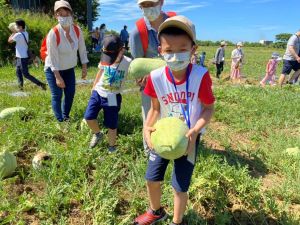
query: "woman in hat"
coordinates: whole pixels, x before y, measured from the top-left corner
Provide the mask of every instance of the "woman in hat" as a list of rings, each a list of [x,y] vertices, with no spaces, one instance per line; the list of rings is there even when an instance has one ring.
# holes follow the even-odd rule
[[[85,79],[87,74],[87,65],[88,61],[86,48],[82,31],[78,26],[73,23],[73,12],[69,2],[60,0],[55,2],[54,11],[55,17],[58,21],[58,25],[51,29],[47,36],[46,46],[47,44],[47,56],[45,60],[45,73],[52,95],[52,106],[56,119],[60,122],[70,120],[69,114],[72,106],[75,93],[75,73],[74,69],[77,64],[77,50],[79,54],[82,65],[82,78]],[[62,105],[62,97],[64,93],[64,99]]]
[[[243,46],[242,42],[238,42],[237,45],[236,49],[233,50],[231,56],[232,61],[231,66],[231,76],[230,76],[232,80],[239,80],[240,82],[241,74],[241,69],[243,61],[244,55],[243,51],[242,50],[242,46]]]

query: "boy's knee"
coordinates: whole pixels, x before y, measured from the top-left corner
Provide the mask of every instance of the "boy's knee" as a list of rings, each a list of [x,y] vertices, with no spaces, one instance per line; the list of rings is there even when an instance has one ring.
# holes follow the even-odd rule
[[[160,188],[161,184],[161,182],[157,181],[151,181],[147,180],[147,184],[146,182],[147,187],[152,188]]]

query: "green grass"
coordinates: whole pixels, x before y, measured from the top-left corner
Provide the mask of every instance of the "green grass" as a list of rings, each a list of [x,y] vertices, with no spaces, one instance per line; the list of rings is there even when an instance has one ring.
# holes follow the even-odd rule
[[[17,154],[18,166],[16,173],[10,178],[0,181],[0,224],[29,224],[34,221],[44,224],[130,224],[136,216],[148,207],[144,178],[147,162],[142,145],[142,124],[140,108],[140,96],[138,92],[129,93],[123,96],[123,103],[120,115],[120,124],[118,142],[118,151],[114,154],[107,154],[107,140],[98,148],[92,151],[88,149],[90,134],[87,130],[80,130],[80,125],[90,94],[90,86],[78,86],[71,115],[72,121],[70,125],[57,126],[52,114],[49,90],[45,92],[28,83],[25,84],[25,91],[32,93],[27,97],[13,97],[8,94],[16,90],[15,80],[14,67],[0,68],[0,109],[13,106],[22,106],[28,109],[25,115],[17,115],[5,120],[0,120],[0,148],[9,150]],[[288,224],[299,224],[300,192],[300,158],[289,156],[284,153],[286,148],[300,146],[299,87],[271,88],[262,89],[257,86],[233,86],[227,83],[214,82],[214,91],[217,99],[215,115],[202,141],[190,191],[190,199],[186,216],[191,224]],[[273,49],[250,48],[244,50],[248,54],[245,68],[251,78],[264,71],[264,63]],[[37,171],[32,168],[31,161],[37,151],[47,151],[52,155],[52,159],[44,169]],[[172,214],[171,168],[169,166],[163,188],[163,203]],[[32,69],[32,74],[45,81],[42,69]],[[208,59],[213,55],[214,48],[206,48]],[[90,67],[89,78],[93,77],[98,69]],[[254,51],[260,52],[262,56],[256,58]],[[127,82],[125,88],[132,87],[133,83]],[[98,119],[102,125],[102,113]],[[253,64],[252,71],[249,63]]]

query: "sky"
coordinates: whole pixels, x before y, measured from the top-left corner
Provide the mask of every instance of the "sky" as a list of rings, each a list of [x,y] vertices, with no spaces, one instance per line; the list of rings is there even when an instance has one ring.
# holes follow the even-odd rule
[[[274,41],[276,34],[283,33],[295,33],[300,27],[300,0],[213,0],[209,1],[193,0],[165,0],[163,11],[174,11],[191,19],[195,25],[198,40],[210,40],[214,41],[223,40],[227,40],[235,42],[242,41],[258,42],[260,40],[269,40]],[[119,32],[125,24],[130,32],[135,26],[135,21],[143,15],[135,0],[100,0],[100,15],[97,21],[93,23],[95,28],[104,22],[108,30],[115,30]]]

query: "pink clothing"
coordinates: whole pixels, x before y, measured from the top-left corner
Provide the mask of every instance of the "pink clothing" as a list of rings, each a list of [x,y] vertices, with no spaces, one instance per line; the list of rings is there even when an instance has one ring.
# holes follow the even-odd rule
[[[268,82],[272,85],[276,84],[275,83],[275,79],[276,71],[278,63],[279,62],[275,59],[270,59],[267,64],[266,69],[266,74],[262,81],[260,83],[261,85],[265,85]]]
[[[231,79],[240,79],[241,75],[241,74],[240,70],[241,71],[240,67],[236,68],[236,63],[232,62],[231,67],[231,76],[230,74]]]
[[[230,74],[231,79],[240,79],[241,77],[241,72],[242,62],[244,55],[243,51],[242,50],[237,48],[232,51],[231,57],[232,61],[231,66],[231,76]]]

